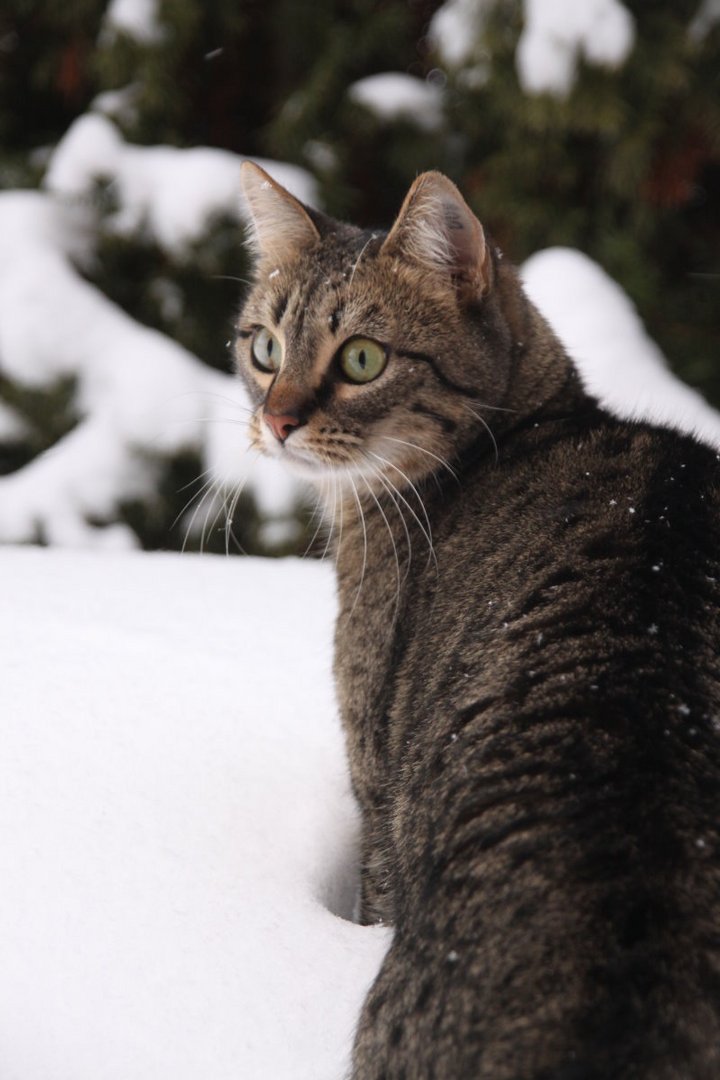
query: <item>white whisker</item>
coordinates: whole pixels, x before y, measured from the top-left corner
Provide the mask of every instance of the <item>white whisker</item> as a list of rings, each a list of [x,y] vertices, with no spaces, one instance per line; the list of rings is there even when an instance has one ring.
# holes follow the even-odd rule
[[[336,485],[336,489],[339,493],[338,505],[339,507],[339,526],[338,539],[336,547],[337,556],[339,557],[342,543],[343,529],[343,522],[344,514],[343,505],[344,501],[340,484],[340,478],[336,476],[335,479]]]
[[[213,500],[218,484],[218,479],[212,475],[212,469],[207,469],[196,479],[202,479],[203,475],[209,477],[202,485],[199,491],[194,494],[185,504],[174,520],[171,527],[174,528],[197,499],[197,504],[186,528],[181,550],[184,554],[196,519],[207,499]]]
[[[465,409],[475,418],[481,423],[487,432],[493,444],[496,464],[499,460],[499,454],[498,445],[494,435],[485,419],[481,416],[467,404],[464,404]]]
[[[459,480],[457,474],[448,461],[427,449],[419,444],[387,435],[381,435],[380,438],[386,440],[393,441],[419,451],[427,455],[437,462],[450,473],[455,480]]]
[[[398,496],[407,507],[415,520],[428,543],[429,556],[434,562],[437,570],[438,566],[433,543],[431,525],[423,500],[419,492],[406,473],[391,461],[376,454],[372,451],[366,451],[383,465],[391,468],[398,472],[403,478],[416,497],[425,519],[426,526],[420,519],[410,503],[405,497],[399,488],[395,487]]]
[[[218,497],[222,500],[219,505],[212,520],[212,524],[208,527],[208,523],[213,507],[212,500],[209,506],[203,523],[203,527],[201,532],[200,553],[204,555],[206,540],[206,531],[210,536],[219,519],[223,513],[227,514],[227,505],[229,494],[225,491],[224,486],[221,481],[217,481],[215,486]]]
[[[351,285],[356,271],[364,253],[369,245],[376,239],[376,235],[374,233],[363,246],[353,266],[348,284]]]
[[[478,399],[474,399],[470,398],[469,400],[472,404],[477,406],[477,407],[493,411],[498,411],[508,413],[517,414],[518,410],[506,407],[503,407],[495,405],[490,405]]]
[[[405,534],[408,555],[403,582],[407,579],[410,569],[412,558],[412,543],[411,536],[400,505],[395,495],[400,494],[389,478],[384,477],[381,471],[369,461],[367,463],[373,475],[380,483],[388,495],[394,505],[400,519],[401,524]],[[363,455],[367,457],[367,451]]]
[[[246,475],[238,485],[230,502],[229,509],[227,507],[227,499],[223,502],[223,507],[226,511],[225,532],[225,550],[226,556],[230,554],[229,546],[231,538],[236,547],[242,554],[246,554],[242,546],[236,536],[233,529],[233,524],[235,515],[239,501],[247,484],[248,476]]]
[[[210,275],[210,280],[222,281],[230,281],[247,286],[251,286],[253,281],[232,275],[213,274],[215,275]]]
[[[312,527],[314,520],[317,518],[318,523],[311,538],[302,554],[302,558],[306,558],[313,547],[318,535],[324,524],[323,507],[327,506],[328,498],[328,485],[327,478],[323,478],[321,492],[317,495],[314,509],[308,525],[308,529]]]
[[[251,414],[256,410],[247,403],[219,393],[215,391],[205,390],[193,390],[177,394],[172,396],[171,401],[178,401],[188,397],[193,397],[211,399],[223,402],[245,413]]]
[[[393,624],[397,618],[399,610],[401,589],[401,582],[400,561],[392,529],[385,513],[379,500],[372,489],[364,475],[362,478],[383,519],[389,535],[394,554],[396,566],[396,591],[394,607]]]
[[[350,613],[351,618],[360,596],[364,580],[367,562],[368,547],[367,532],[364,513],[355,483],[349,471],[348,470],[347,475],[351,485],[355,501],[358,509],[359,517],[363,532],[363,556],[361,573],[358,587]]]
[[[334,474],[330,474],[333,482],[333,508],[328,532],[325,547],[321,556],[321,562],[326,558],[330,549],[332,537],[334,532],[337,509],[338,489],[338,483],[337,478]],[[329,489],[328,491],[327,501],[329,504]]]

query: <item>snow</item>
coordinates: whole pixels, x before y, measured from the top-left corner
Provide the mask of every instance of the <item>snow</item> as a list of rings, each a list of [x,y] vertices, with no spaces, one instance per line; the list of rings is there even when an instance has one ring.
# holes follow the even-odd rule
[[[7,443],[22,440],[27,434],[27,425],[14,409],[2,401],[0,401],[0,442]]]
[[[34,192],[0,193],[0,359],[4,374],[27,385],[41,386],[67,375],[77,376],[81,423],[47,452],[13,474],[0,477],[0,542],[32,542],[40,533],[49,543],[70,546],[132,545],[136,542],[130,530],[117,526],[110,532],[87,525],[87,518],[103,519],[111,516],[122,501],[152,495],[159,461],[184,449],[197,449],[207,473],[220,489],[255,488],[254,471],[261,478],[263,507],[281,521],[292,513],[299,492],[279,466],[268,461],[257,467],[248,451],[244,423],[249,405],[237,378],[213,371],[170,339],[135,322],[78,274],[68,255],[87,259],[89,250],[83,217],[56,196]],[[196,520],[200,525],[213,508],[209,500]]]
[[[471,63],[476,57],[479,42],[487,17],[495,6],[497,0],[447,0],[433,15],[428,28],[428,40],[442,61],[450,68],[460,68]]]
[[[588,64],[613,68],[620,67],[631,53],[635,39],[634,19],[620,0],[523,0],[524,25],[516,50],[516,65],[520,84],[527,94],[549,93],[557,97],[566,97],[574,85],[577,63],[581,54]],[[428,39],[444,64],[455,70],[466,84],[481,84],[488,76],[490,59],[484,49],[482,38],[488,15],[496,5],[496,0],[447,0],[434,15],[430,23]],[[718,0],[705,0],[709,6]]]
[[[693,434],[712,445],[720,447],[720,415],[703,398],[671,373],[659,348],[648,336],[636,311],[624,291],[592,260],[579,251],[557,247],[538,253],[525,262],[521,271],[526,290],[551,324],[577,363],[586,386],[612,412],[622,417],[646,419]]]
[[[163,30],[158,19],[158,0],[110,0],[102,22],[99,45],[105,44],[117,34],[122,33],[144,44],[153,44],[163,39]]]
[[[390,72],[372,75],[355,82],[347,89],[350,99],[366,108],[382,120],[409,119],[425,131],[436,131],[442,124],[442,112],[443,92],[439,86],[410,75]]]
[[[131,235],[143,227],[174,257],[181,257],[194,242],[202,238],[211,219],[219,214],[247,220],[248,212],[240,191],[239,172],[243,157],[227,151],[203,147],[186,149],[164,146],[140,146],[126,143],[116,125],[102,111],[81,116],[73,123],[54,151],[45,178],[46,188],[59,195],[77,198],[89,195],[95,182],[101,178],[111,182],[119,207],[110,224],[120,235]],[[254,159],[280,183],[304,202],[315,205],[317,201],[316,185],[309,173],[297,166],[263,159]],[[107,101],[103,98],[98,107],[107,108]]]
[[[635,38],[635,21],[620,0],[547,0],[524,0],[525,23],[516,51],[516,63],[519,79],[524,92],[531,94],[548,93],[565,98],[572,90],[578,58],[582,54],[587,63],[614,69],[622,65],[632,50]]]
[[[94,554],[7,548],[0,551],[4,591],[0,638],[3,657],[3,738],[0,851],[0,1055],[3,1080],[174,1080],[268,1078],[275,1080],[339,1080],[345,1071],[356,1014],[389,942],[389,932],[348,922],[355,898],[356,811],[352,802],[330,677],[334,586],[330,566],[310,563],[124,553]]]
[[[697,12],[689,27],[689,35],[694,41],[701,42],[720,20],[720,0],[703,0],[699,7]]]

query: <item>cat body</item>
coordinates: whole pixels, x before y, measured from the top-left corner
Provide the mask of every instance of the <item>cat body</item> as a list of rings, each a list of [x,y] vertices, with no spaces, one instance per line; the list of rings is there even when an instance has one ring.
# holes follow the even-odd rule
[[[715,451],[677,433],[610,417],[586,394],[570,361],[449,180],[431,173],[416,181],[389,236],[362,233],[303,208],[255,167],[246,165],[245,188],[254,216],[259,256],[257,278],[239,325],[239,367],[257,407],[251,431],[260,448],[319,480],[333,523],[339,594],[335,670],[353,785],[362,813],[361,920],[392,923],[395,937],[360,1018],[353,1055],[354,1080],[709,1080],[720,1076],[720,470]]]
[[[719,512],[713,455],[674,435],[605,422],[568,433],[557,420],[500,444],[500,465],[491,459],[462,477],[462,505],[443,505],[443,494],[427,492],[436,561],[417,570],[397,623],[392,621],[395,587],[392,552],[380,526],[372,533],[365,576],[379,587],[353,605],[357,566],[348,569],[338,630],[337,666],[355,780],[366,821],[364,913],[397,926],[394,944],[365,1009],[358,1041],[359,1077],[610,1078],[720,1077],[720,918],[718,714],[708,707],[720,697],[718,629],[698,631],[720,602],[717,529],[706,526]],[[358,625],[367,659],[358,666]]]

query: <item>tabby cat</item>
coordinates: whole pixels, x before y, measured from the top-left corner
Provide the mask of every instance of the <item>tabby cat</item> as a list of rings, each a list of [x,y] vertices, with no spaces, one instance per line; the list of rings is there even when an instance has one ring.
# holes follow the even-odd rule
[[[353,1051],[354,1080],[719,1080],[720,1060],[720,467],[714,450],[673,431],[611,417],[586,393],[574,365],[452,182],[432,171],[416,179],[389,234],[362,231],[305,207],[257,167],[246,163],[242,180],[254,223],[257,270],[237,330],[237,365],[253,401],[251,439],[257,448],[319,484],[331,524],[339,591],[335,670],[354,791],[362,811],[361,921],[393,924],[395,938],[362,1010]]]

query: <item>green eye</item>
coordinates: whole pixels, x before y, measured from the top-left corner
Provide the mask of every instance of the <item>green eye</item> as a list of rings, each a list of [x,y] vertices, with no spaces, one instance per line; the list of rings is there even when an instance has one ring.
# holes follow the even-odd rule
[[[358,337],[350,340],[341,349],[339,359],[343,374],[351,381],[357,383],[366,383],[372,381],[380,375],[386,366],[387,358],[384,348],[376,342],[366,338]]]
[[[277,338],[266,327],[259,327],[255,332],[252,343],[252,355],[255,365],[264,372],[276,372],[280,367],[282,356],[281,346]]]

